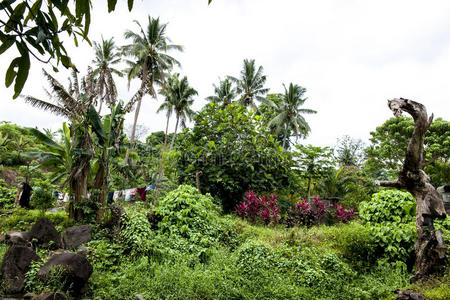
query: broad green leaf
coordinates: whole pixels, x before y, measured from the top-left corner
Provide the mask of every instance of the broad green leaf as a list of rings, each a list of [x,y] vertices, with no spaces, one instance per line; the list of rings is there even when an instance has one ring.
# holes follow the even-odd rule
[[[31,134],[32,134],[40,141],[46,145],[52,148],[54,148],[63,151],[63,148],[58,144],[51,139],[46,135],[35,128],[29,128]]]
[[[95,109],[95,107],[91,105],[88,111],[88,118],[92,128],[98,137],[101,145],[102,144],[103,145],[106,138],[106,136],[99,116]]]
[[[11,46],[15,41],[15,39],[11,38],[9,38],[4,41],[0,47],[0,54],[1,54],[11,47]]]
[[[108,12],[110,12],[114,11],[117,3],[117,0],[108,0]]]
[[[14,89],[15,93],[13,96],[14,99],[18,97],[22,90],[28,76],[30,67],[30,60],[28,51],[24,51],[26,52],[23,52],[18,64],[18,69],[15,82]]]
[[[5,86],[8,87],[11,85],[15,78],[17,74],[15,70],[15,68],[18,64],[20,60],[20,57],[16,57],[11,63],[7,70],[5,78]]]

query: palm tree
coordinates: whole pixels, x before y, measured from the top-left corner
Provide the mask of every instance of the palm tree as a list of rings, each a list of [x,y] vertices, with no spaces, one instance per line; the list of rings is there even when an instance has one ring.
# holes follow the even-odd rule
[[[170,44],[170,40],[166,35],[166,30],[167,24],[160,23],[159,17],[155,19],[148,15],[148,24],[145,31],[138,21],[133,21],[139,26],[139,33],[127,30],[124,35],[126,39],[131,39],[132,43],[123,47],[123,50],[126,55],[131,57],[135,60],[127,60],[128,66],[127,72],[129,81],[137,76],[141,81],[141,86],[128,105],[133,105],[137,102],[133,126],[129,143],[133,144],[136,126],[141,104],[142,97],[146,94],[156,97],[154,86],[155,82],[163,86],[165,85],[164,72],[168,71],[175,65],[181,65],[178,61],[166,53],[171,50],[176,50],[183,51],[183,46]],[[125,158],[125,165],[128,162],[129,148]]]
[[[270,90],[264,87],[266,76],[262,74],[263,72],[263,67],[260,65],[256,71],[255,60],[253,59],[244,59],[243,68],[240,73],[241,75],[239,79],[234,77],[229,78],[237,84],[237,91],[240,96],[238,103],[246,107],[250,106],[252,108],[256,111],[258,110],[255,100],[263,102],[265,101],[264,95]]]
[[[283,141],[283,148],[286,149],[286,144],[290,137],[289,131],[292,131],[297,138],[301,135],[305,137],[310,131],[310,127],[302,115],[303,114],[311,114],[318,113],[314,110],[300,108],[308,98],[303,98],[306,89],[298,85],[290,83],[288,90],[284,84],[283,85],[285,90],[284,95],[280,95],[282,98],[280,104],[275,107],[277,115],[269,122],[269,126],[274,125],[276,126],[276,134],[284,127],[285,133],[285,137]]]
[[[166,149],[168,133],[169,121],[172,114],[174,110],[174,105],[171,97],[166,96],[164,101],[160,106],[157,111],[157,113],[161,112],[162,111],[166,111],[166,127],[165,131],[163,148]],[[166,90],[161,90],[161,94],[166,94],[167,87],[166,85]],[[169,86],[170,84],[170,77],[169,79]]]
[[[237,95],[237,93],[236,89],[233,85],[233,83],[231,79],[227,77],[225,80],[221,80],[219,81],[219,85],[217,86],[213,84],[215,95],[207,97],[206,100],[207,100],[212,103],[218,103],[218,104],[222,103],[223,106],[227,106],[233,102]]]
[[[189,86],[188,80],[185,75],[180,81],[178,72],[176,74],[169,79],[168,84],[166,88],[166,99],[170,97],[170,103],[172,103],[176,118],[175,130],[172,139],[170,147],[170,151],[173,149],[174,143],[177,133],[178,125],[181,120],[182,129],[186,127],[186,120],[191,118],[194,114],[194,112],[191,108],[194,101],[193,96],[198,94],[196,90]]]
[[[103,102],[104,100],[109,107],[114,106],[117,98],[117,89],[112,75],[115,74],[120,77],[124,76],[122,72],[112,67],[120,62],[121,54],[115,44],[113,38],[104,41],[103,36],[101,43],[94,42],[95,58],[92,62],[95,66],[93,73],[97,80],[96,84],[97,94],[101,97],[98,112],[100,114]]]

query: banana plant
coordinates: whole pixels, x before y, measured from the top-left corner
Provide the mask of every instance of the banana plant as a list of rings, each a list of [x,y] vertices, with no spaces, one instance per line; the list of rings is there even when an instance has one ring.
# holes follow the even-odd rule
[[[29,152],[26,154],[36,159],[40,162],[40,167],[52,169],[51,180],[52,183],[58,183],[64,180],[60,187],[63,188],[68,182],[67,178],[71,173],[73,169],[73,164],[74,148],[72,142],[71,130],[64,121],[62,129],[62,143],[58,143],[37,129],[35,128],[29,128],[30,132],[41,142],[47,146],[47,151],[35,152]]]
[[[119,156],[124,146],[123,141],[124,138],[123,129],[124,114],[123,103],[121,100],[117,105],[111,107],[111,113],[103,117],[103,121],[93,105],[89,108],[87,116],[91,126],[92,130],[95,134],[94,144],[96,149],[95,160],[97,172],[94,179],[93,187],[100,190],[100,208],[97,217],[100,220],[103,216],[106,204],[106,200],[108,189],[108,184],[110,173],[110,166],[112,161],[115,157]]]

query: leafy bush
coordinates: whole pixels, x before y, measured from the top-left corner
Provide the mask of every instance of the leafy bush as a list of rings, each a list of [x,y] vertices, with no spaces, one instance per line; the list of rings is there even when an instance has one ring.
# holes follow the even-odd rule
[[[355,212],[354,209],[345,209],[344,206],[341,205],[337,203],[333,203],[332,206],[335,210],[335,219],[339,222],[347,223],[348,222],[355,219],[358,214],[358,212]]]
[[[280,215],[279,210],[278,203],[276,194],[269,197],[265,195],[259,197],[252,191],[248,191],[244,196],[243,202],[236,207],[236,213],[243,218],[246,218],[254,222],[258,219],[267,225],[272,222],[276,223]]]
[[[384,190],[373,195],[371,202],[362,202],[360,205],[360,215],[363,222],[369,229],[372,233],[376,241],[378,247],[390,261],[395,261],[399,260],[405,262],[412,258],[413,252],[413,246],[416,239],[416,229],[414,224],[415,208],[415,201],[411,194],[396,190]]]
[[[133,255],[137,255],[148,254],[152,251],[153,247],[153,242],[155,235],[151,228],[146,216],[140,213],[135,213],[130,215],[124,215],[122,218],[122,228],[120,234],[120,239],[123,250],[127,253],[131,253]]]
[[[37,261],[39,262],[32,261],[31,264],[30,269],[25,275],[25,290],[29,292],[38,293],[38,294],[44,291],[62,292],[66,292],[70,287],[67,281],[69,275],[66,270],[63,266],[55,266],[51,268],[49,276],[42,280],[37,277],[37,273],[44,263],[44,261]]]
[[[373,195],[370,202],[362,202],[359,208],[360,216],[364,223],[381,223],[385,222],[408,223],[414,220],[415,214],[415,200],[410,193],[397,190],[383,190]]]
[[[310,226],[319,224],[325,221],[330,222],[334,221],[346,223],[354,219],[359,214],[352,209],[347,210],[341,205],[334,203],[329,207],[324,201],[319,200],[318,196],[315,196],[312,201],[309,199],[303,199],[289,210],[286,222],[289,227],[296,225],[301,225]]]
[[[30,205],[33,208],[39,209],[43,212],[47,209],[52,208],[56,202],[57,198],[52,198],[52,192],[51,192],[47,190],[42,189],[38,190],[34,190],[31,198]]]
[[[213,199],[209,194],[203,195],[194,187],[186,185],[180,185],[176,190],[169,192],[156,209],[155,213],[162,221],[158,223],[158,231],[157,241],[166,248],[184,253],[196,254],[202,260],[207,253],[209,248],[213,247],[218,240],[218,234],[220,230],[218,218],[219,208],[213,204]]]
[[[16,189],[11,189],[6,187],[0,186],[0,209],[10,209],[14,208],[14,201],[17,191]]]
[[[232,104],[222,108],[216,104],[209,104],[196,115],[193,129],[180,134],[180,148],[184,149],[185,154],[178,161],[178,166],[181,182],[194,184],[198,175],[201,191],[210,193],[222,201],[224,210],[228,212],[233,211],[246,191],[253,189],[259,191],[276,191],[288,186],[291,170],[292,160],[288,152],[284,151],[271,135],[267,127],[263,124],[261,117],[241,106]]]

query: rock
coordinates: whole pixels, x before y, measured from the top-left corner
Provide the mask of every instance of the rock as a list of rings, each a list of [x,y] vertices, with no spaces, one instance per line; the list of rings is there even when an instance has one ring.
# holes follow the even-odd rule
[[[91,239],[91,226],[87,225],[82,225],[80,226],[75,226],[67,228],[62,237],[62,242],[64,246],[65,249],[75,249],[80,245],[89,242]]]
[[[28,247],[19,245],[12,245],[6,252],[3,258],[1,266],[2,279],[5,284],[6,288],[6,293],[11,294],[21,293],[23,290],[25,285],[24,283],[25,275],[28,271],[30,267],[31,261],[39,261],[40,257],[35,253],[35,251]]]
[[[81,247],[77,250],[77,254],[81,255],[87,257],[85,256],[91,257],[93,256],[93,252],[92,248],[85,247]]]
[[[39,219],[32,227],[30,231],[30,240],[37,239],[37,244],[46,246],[50,246],[50,248],[55,249],[61,248],[62,245],[60,236],[53,224],[49,219],[44,217]]]
[[[393,292],[397,294],[397,300],[426,300],[426,298],[420,294],[418,293],[406,291],[402,291],[402,290],[397,289],[393,291]]]
[[[6,234],[5,239],[9,244],[13,245],[17,244],[18,245],[28,245],[28,244],[30,240],[30,235],[28,232],[14,231],[10,231]]]
[[[67,271],[66,278],[66,285],[63,289],[67,290],[71,287],[71,292],[78,296],[87,282],[93,271],[93,268],[90,262],[83,256],[78,254],[68,253],[63,253],[51,257],[41,268],[38,272],[37,275],[41,280],[45,280],[49,275],[52,267],[61,266]]]
[[[33,300],[67,300],[67,298],[65,294],[58,292],[44,292],[34,298],[31,299]]]
[[[33,300],[37,295],[33,293],[26,293],[23,297],[24,300]]]
[[[139,295],[136,295],[134,299],[137,300],[144,300],[146,299],[142,296],[138,294]]]

